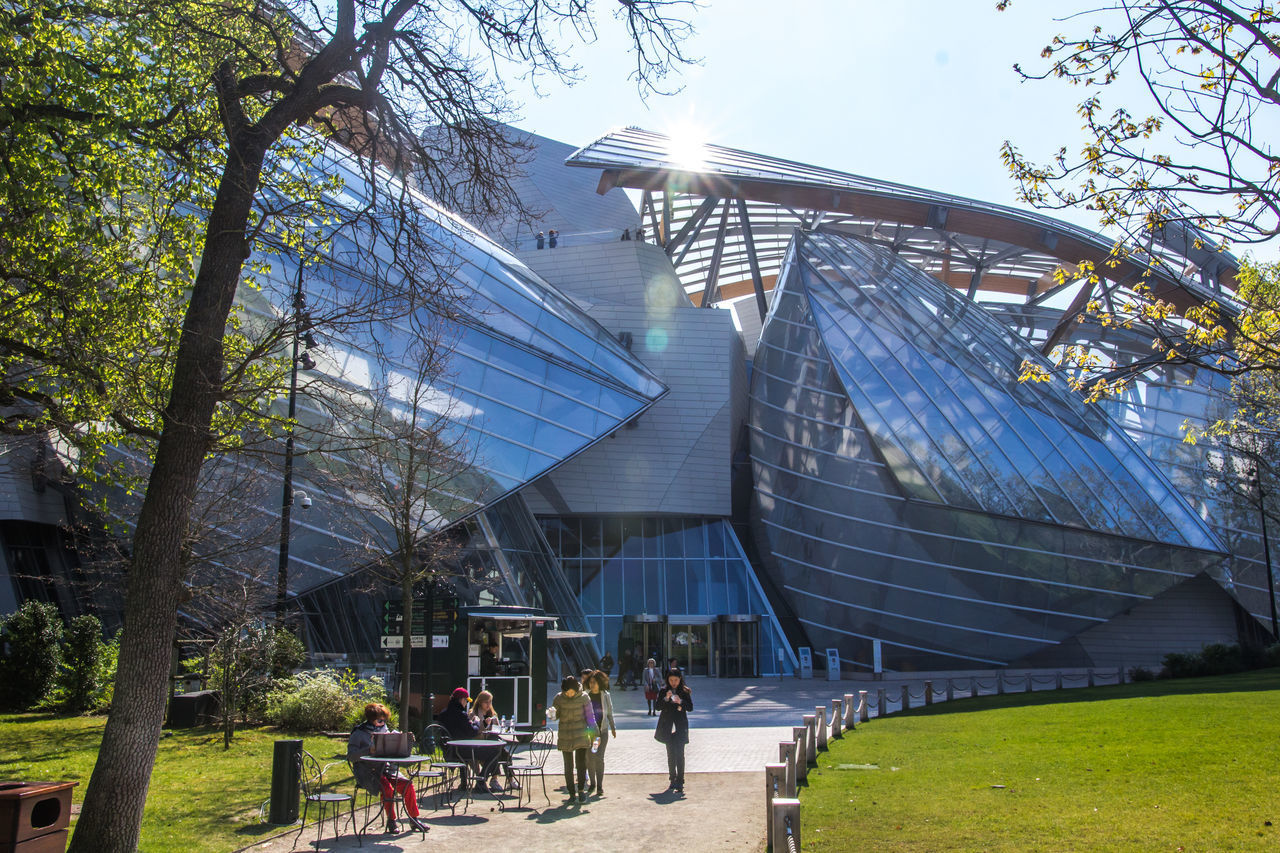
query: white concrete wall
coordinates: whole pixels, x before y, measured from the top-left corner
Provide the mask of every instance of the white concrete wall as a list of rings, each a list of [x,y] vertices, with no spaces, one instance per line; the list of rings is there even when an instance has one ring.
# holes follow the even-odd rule
[[[1165,654],[1172,652],[1198,652],[1206,644],[1216,642],[1231,644],[1239,642],[1235,606],[1225,591],[1206,575],[1200,574],[1088,631],[1076,637],[1097,667],[1123,666],[1127,669],[1137,666],[1158,670]]]
[[[21,520],[54,525],[66,524],[65,507],[61,494],[54,489],[47,487],[38,493],[33,485],[32,470],[37,439],[8,439],[0,445],[0,520]],[[59,476],[62,464],[50,454],[46,470],[50,476]]]
[[[631,332],[634,352],[670,389],[669,394],[642,416],[634,428],[622,428],[523,491],[526,499],[536,514],[657,514],[726,516],[731,512],[730,471],[735,416],[740,418],[742,401],[734,401],[733,388],[742,384],[742,350],[728,312],[693,308],[683,294],[668,259],[659,247],[649,244],[614,242],[521,253],[521,257],[540,275],[570,295],[591,303],[591,316],[613,333]]]

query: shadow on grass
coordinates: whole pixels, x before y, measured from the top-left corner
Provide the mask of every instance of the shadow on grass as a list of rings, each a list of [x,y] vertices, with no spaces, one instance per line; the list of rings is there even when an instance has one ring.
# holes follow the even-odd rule
[[[1180,695],[1215,694],[1247,692],[1280,691],[1280,668],[1267,669],[1216,677],[1177,679],[1165,679],[1089,688],[1074,688],[1058,690],[1041,690],[1028,693],[1011,693],[956,699],[896,712],[887,716],[898,717],[976,712],[1002,708],[1016,708],[1060,704]]]

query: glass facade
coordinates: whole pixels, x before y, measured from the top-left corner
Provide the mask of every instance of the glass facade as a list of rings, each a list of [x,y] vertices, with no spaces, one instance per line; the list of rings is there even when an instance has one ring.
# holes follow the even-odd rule
[[[780,587],[816,647],[837,646],[846,660],[869,664],[871,640],[882,640],[886,669],[920,669],[999,665],[1042,652],[1197,573],[1223,563],[1218,539],[1155,466],[1106,416],[1051,385],[1017,383],[1018,366],[1036,353],[980,307],[884,250],[836,234],[797,235],[760,341],[753,372],[751,442],[757,493],[757,526]]]
[[[1099,404],[1161,470],[1198,515],[1204,519],[1231,556],[1210,571],[1211,576],[1263,625],[1271,623],[1266,568],[1256,496],[1246,478],[1253,461],[1210,437],[1190,444],[1184,440],[1187,424],[1201,426],[1232,415],[1230,379],[1189,365],[1159,364],[1135,376],[1122,393]],[[1151,359],[1149,339],[1135,331],[1100,326],[1088,321],[1079,323],[1067,343],[1085,348],[1111,365],[1126,366]],[[1033,343],[1041,343],[1061,319],[1059,310],[989,307],[993,316]],[[1272,535],[1272,554],[1280,545]]]
[[[426,395],[426,418],[447,417],[446,435],[466,461],[466,469],[430,492],[434,529],[441,529],[496,502],[623,425],[667,393],[664,385],[605,329],[506,251],[465,223],[420,197],[417,201],[428,217],[419,223],[436,247],[436,266],[423,274],[448,274],[452,314],[444,320],[427,309],[375,322],[349,323],[340,330],[314,328],[322,347],[311,351],[319,365],[301,378],[320,376],[356,400],[365,392],[389,394],[392,408],[408,400],[403,386],[413,382],[415,358],[424,334],[439,334],[450,355]],[[346,472],[361,459],[335,449],[298,454],[293,485],[313,497],[314,509],[293,515],[289,579],[290,592],[295,594],[350,570],[353,533],[350,518],[370,524],[368,511],[354,514],[346,508],[362,503]],[[334,237],[322,262],[302,271],[307,307],[315,315],[339,314],[344,301],[366,298],[378,276],[398,275],[383,240],[371,233],[347,232]],[[244,308],[250,316],[272,321],[289,308],[298,276],[297,256],[263,254],[252,257],[261,291],[248,291]],[[351,412],[329,409],[323,397],[299,393],[298,450],[333,445]],[[333,154],[316,167],[343,180],[342,196],[332,202],[354,204],[366,180],[347,158]],[[261,500],[245,502],[267,522],[279,516],[275,495],[264,494]]]
[[[618,659],[622,650],[633,643],[648,656],[656,650],[664,657],[687,652],[696,674],[717,674],[729,665],[718,655],[716,626],[724,622],[720,617],[759,616],[758,674],[776,674],[778,647],[786,648],[780,628],[729,523],[721,518],[540,517],[545,538],[561,564],[570,589],[576,594],[591,630],[599,634],[601,647]],[[632,638],[631,624],[645,624],[639,617],[664,617],[665,630],[648,637],[642,646]],[[687,646],[704,642],[710,647],[702,659]],[[720,629],[720,643],[725,644],[728,633]]]

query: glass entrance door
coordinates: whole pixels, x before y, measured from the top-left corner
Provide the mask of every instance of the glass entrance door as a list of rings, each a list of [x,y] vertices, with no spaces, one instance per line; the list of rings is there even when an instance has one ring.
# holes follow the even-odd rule
[[[759,634],[759,624],[758,617],[721,617],[716,627],[715,645],[717,664],[717,674],[721,677],[757,677],[759,673],[758,646]]]
[[[711,674],[711,626],[707,624],[672,624],[670,628],[669,655],[675,658],[686,675],[698,675],[705,676]]]
[[[638,616],[625,616],[617,647],[619,660],[628,648],[637,656],[637,667],[636,674],[638,678],[648,658],[652,657],[661,669],[665,664],[664,652],[667,639],[667,625],[664,617],[642,615]]]

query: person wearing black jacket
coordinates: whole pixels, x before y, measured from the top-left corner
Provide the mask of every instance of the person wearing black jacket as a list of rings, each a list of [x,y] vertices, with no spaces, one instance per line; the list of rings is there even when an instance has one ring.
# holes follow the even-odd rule
[[[679,794],[683,793],[685,766],[685,747],[689,741],[688,712],[693,710],[691,691],[679,670],[671,670],[667,672],[666,683],[660,688],[655,704],[659,717],[654,737],[666,746],[670,781],[669,788]]]

